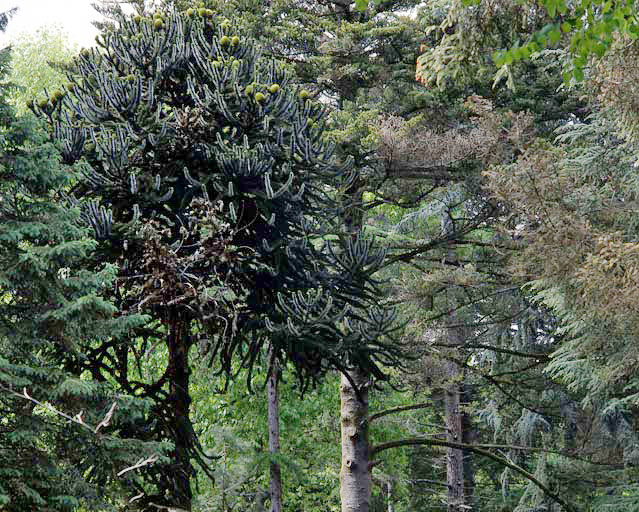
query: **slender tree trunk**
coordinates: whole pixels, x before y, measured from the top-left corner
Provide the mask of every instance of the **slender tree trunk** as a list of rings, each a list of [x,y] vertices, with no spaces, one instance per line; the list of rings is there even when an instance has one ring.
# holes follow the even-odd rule
[[[340,481],[341,512],[369,512],[371,499],[370,449],[368,435],[368,417],[369,413],[368,392],[368,376],[358,371],[354,371],[349,374],[360,391],[359,397],[350,381],[342,374],[340,386],[341,414],[341,443],[342,453]]]
[[[340,382],[341,450],[340,492],[341,512],[369,512],[371,503],[371,493],[372,483],[368,421],[369,412],[368,389],[371,376],[360,370],[354,370],[349,373],[350,380],[342,373]],[[361,231],[363,223],[363,212],[362,208],[363,190],[362,181],[359,176],[345,192],[344,197],[347,202],[343,219],[346,229],[354,239]]]
[[[464,472],[464,454],[462,450],[449,448],[447,450],[447,474],[448,496],[448,512],[460,512],[464,510]],[[446,437],[447,441],[459,443],[462,441],[462,416],[460,410],[460,398],[459,383],[455,381],[446,389],[445,396],[445,417],[447,433]]]
[[[463,431],[461,403],[461,397],[462,371],[457,363],[449,359],[446,370],[448,383],[444,394],[446,437],[447,441],[458,443],[463,441]],[[447,457],[448,512],[461,512],[465,510],[464,454],[463,450],[447,448]],[[447,331],[448,340],[451,346],[452,353],[459,352],[459,347],[464,340],[464,329],[454,325],[458,323],[457,315],[451,314],[449,318],[449,327]]]
[[[260,489],[257,493],[255,499],[255,505],[253,508],[253,512],[264,512],[265,510],[264,506],[266,501],[269,496],[268,490],[264,489]]]
[[[220,488],[221,494],[221,512],[227,512],[226,501],[226,486],[225,477],[227,469],[227,447],[225,442],[223,454],[223,469]]]
[[[268,384],[267,382],[268,405],[269,453],[271,457],[270,468],[270,486],[271,512],[282,512],[282,492],[281,469],[279,464],[275,461],[280,449],[279,426],[278,380],[278,370],[277,361],[273,352],[272,345],[269,350]]]
[[[188,511],[192,509],[192,494],[190,484],[190,480],[194,472],[190,459],[190,454],[193,443],[193,431],[189,415],[190,401],[189,386],[190,370],[188,362],[188,355],[190,344],[187,328],[181,320],[174,318],[170,325],[168,340],[169,374],[170,374],[168,403],[172,410],[168,427],[172,433],[175,447],[171,455],[173,467],[171,482],[165,482],[166,489],[161,489],[166,495],[171,496],[169,505]]]
[[[474,502],[474,490],[475,486],[474,473],[474,453],[468,450],[463,450],[463,457],[464,489],[465,504],[472,507]],[[466,410],[462,414],[462,442],[465,444],[472,444],[477,441],[478,431],[474,428],[471,415]],[[471,400],[471,393],[468,386],[464,381],[462,384],[462,405],[469,404]]]

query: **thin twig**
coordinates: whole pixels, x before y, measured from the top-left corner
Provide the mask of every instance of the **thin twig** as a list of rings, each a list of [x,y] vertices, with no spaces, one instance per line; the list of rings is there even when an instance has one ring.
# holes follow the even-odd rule
[[[126,473],[154,463],[158,460],[159,456],[155,454],[145,459],[140,459],[137,463],[132,466],[126,468],[117,473],[118,478]]]

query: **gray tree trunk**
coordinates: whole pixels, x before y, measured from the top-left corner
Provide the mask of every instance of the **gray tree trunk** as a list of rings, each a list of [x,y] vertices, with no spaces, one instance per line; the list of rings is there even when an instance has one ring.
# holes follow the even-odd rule
[[[475,482],[474,475],[474,453],[468,450],[463,450],[464,472],[464,485],[465,503],[469,506],[473,507]],[[472,444],[476,442],[478,437],[478,433],[473,424],[471,415],[465,411],[462,414],[462,442],[465,444]],[[461,386],[461,396],[462,406],[471,402],[471,393],[464,380]]]
[[[280,450],[279,421],[278,384],[278,368],[276,359],[271,345],[269,348],[269,360],[267,390],[268,400],[268,420],[269,442],[269,453],[271,457],[270,468],[270,486],[271,512],[282,512],[282,492],[281,469],[279,464],[273,459],[278,455]]]
[[[464,343],[465,329],[456,325],[459,321],[457,315],[453,313],[449,318],[449,326],[447,330],[448,341],[451,346],[451,359],[446,364],[447,383],[444,396],[446,435],[447,441],[457,443],[463,442],[463,413],[461,409],[461,402],[463,379],[463,371],[453,359],[461,357],[462,351],[459,347]],[[462,512],[467,510],[465,476],[464,451],[459,449],[447,448],[447,457],[448,512]]]
[[[460,512],[464,510],[465,499],[464,498],[464,452],[459,449],[447,448],[447,474],[448,496],[448,512]],[[460,396],[459,383],[455,381],[446,389],[445,396],[445,418],[447,433],[446,437],[449,442],[461,443],[463,434],[462,427],[462,415],[460,409]]]
[[[370,449],[368,435],[368,417],[369,413],[368,392],[368,377],[360,371],[352,371],[349,376],[360,390],[359,397],[353,386],[346,377],[342,374],[340,386],[341,414],[341,446],[342,452],[340,482],[341,512],[369,512],[371,500],[371,488],[372,482],[370,468]]]
[[[368,421],[369,411],[368,391],[370,375],[360,370],[353,370],[349,375],[350,381],[345,375],[341,375],[340,387],[341,421],[341,460],[340,483],[341,512],[369,512],[371,503],[371,490],[372,486]],[[354,237],[361,231],[363,223],[363,210],[358,206],[362,204],[363,188],[361,179],[359,176],[345,192],[344,196],[347,202],[343,220],[347,231]]]

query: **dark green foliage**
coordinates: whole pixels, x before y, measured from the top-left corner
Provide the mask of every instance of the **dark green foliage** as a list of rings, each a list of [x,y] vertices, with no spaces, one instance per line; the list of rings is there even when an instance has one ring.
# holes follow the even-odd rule
[[[119,478],[116,474],[143,457],[162,453],[162,447],[129,439],[126,433],[127,425],[144,417],[148,412],[148,403],[125,396],[108,383],[91,381],[81,371],[91,346],[145,322],[139,315],[114,317],[115,307],[103,298],[104,291],[113,283],[114,269],[107,265],[90,272],[84,269],[87,255],[96,247],[87,230],[78,226],[79,211],[62,205],[61,196],[76,180],[77,176],[61,168],[59,153],[33,116],[18,119],[6,100],[7,84],[0,89],[0,288],[0,508],[9,512],[31,510],[69,511],[81,506],[88,510],[112,510],[134,477],[134,471]],[[3,50],[0,74],[6,75],[10,52]],[[0,16],[0,25],[4,28],[7,14]]]
[[[118,393],[106,383],[91,382],[81,377],[81,362],[88,344],[140,323],[136,317],[113,319],[114,306],[99,296],[115,276],[110,266],[92,273],[80,269],[95,244],[72,222],[79,212],[59,205],[59,195],[71,182],[71,177],[60,168],[58,153],[31,116],[24,119],[9,118],[11,110],[3,104],[6,115],[2,125],[0,172],[0,502],[6,511],[43,510],[75,510],[79,504],[89,509],[105,510],[116,499],[121,483],[114,474],[136,462],[142,454],[150,454],[158,449],[152,445],[145,447],[118,434],[127,422],[145,414],[144,405]],[[96,434],[93,430],[106,416],[114,403],[115,407],[110,421]],[[77,415],[87,426],[82,426],[68,419]],[[37,405],[29,397],[49,406]]]

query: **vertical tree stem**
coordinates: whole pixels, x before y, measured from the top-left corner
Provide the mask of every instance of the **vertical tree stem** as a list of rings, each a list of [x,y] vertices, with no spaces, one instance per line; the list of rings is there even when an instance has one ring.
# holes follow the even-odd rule
[[[271,458],[270,465],[270,486],[271,512],[282,512],[282,492],[281,469],[279,464],[276,459],[280,449],[279,426],[278,380],[278,369],[277,360],[274,353],[272,345],[270,345],[269,350],[268,381],[267,385],[269,448],[269,453]]]
[[[371,497],[370,449],[368,435],[368,416],[369,412],[367,376],[358,371],[353,371],[349,374],[353,382],[342,374],[340,386],[341,412],[341,442],[342,454],[340,478],[340,486],[341,508],[342,512],[369,512]],[[359,394],[354,387],[354,383],[359,389]]]
[[[192,501],[192,494],[190,483],[194,471],[191,461],[191,450],[193,443],[193,431],[189,416],[191,400],[189,389],[190,370],[188,360],[190,343],[184,323],[176,315],[172,315],[170,319],[168,341],[169,370],[170,378],[168,403],[172,404],[170,429],[173,434],[175,447],[172,456],[175,467],[171,482],[163,482],[167,494],[171,496],[171,504],[187,511],[191,511]]]
[[[460,381],[462,377],[462,371],[458,364],[452,360],[445,362],[448,383],[447,383],[444,395],[445,409],[446,438],[449,443],[461,443],[463,438]],[[448,446],[447,454],[448,512],[463,512],[465,503],[464,488],[464,454],[462,450]],[[450,350],[456,352],[464,340],[463,330],[459,327],[447,327],[448,342],[451,346]],[[454,313],[449,316],[449,325],[458,324],[457,317]]]

